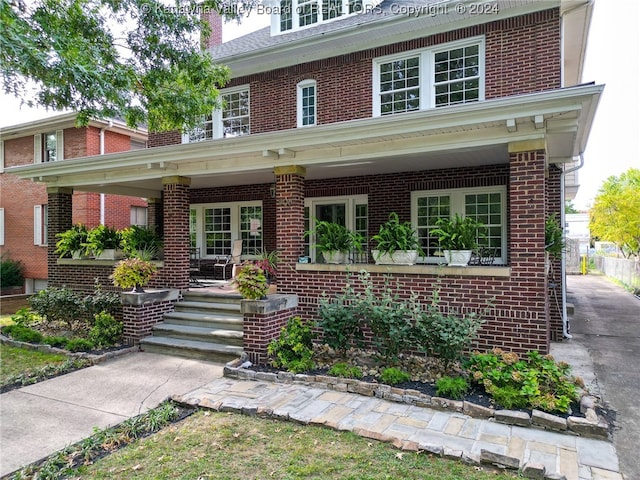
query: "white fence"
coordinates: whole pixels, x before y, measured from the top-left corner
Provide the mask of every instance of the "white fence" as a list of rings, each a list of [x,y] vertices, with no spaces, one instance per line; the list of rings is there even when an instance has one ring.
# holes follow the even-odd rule
[[[595,256],[593,258],[597,269],[599,270],[608,276],[618,280],[629,287],[636,288],[640,288],[640,261],[632,259],[628,259],[612,257]]]

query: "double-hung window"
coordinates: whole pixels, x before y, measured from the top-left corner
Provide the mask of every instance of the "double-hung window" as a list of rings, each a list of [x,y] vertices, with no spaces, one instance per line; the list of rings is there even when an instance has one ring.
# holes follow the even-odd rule
[[[444,263],[444,253],[438,242],[438,237],[430,232],[436,228],[436,223],[439,218],[450,218],[457,214],[470,217],[481,223],[485,226],[485,236],[479,239],[479,246],[488,247],[495,250],[495,264],[506,264],[506,242],[507,238],[506,217],[506,186],[484,187],[479,188],[412,192],[412,223],[416,226],[419,240],[424,254],[421,261],[425,263]]]
[[[418,110],[479,101],[484,99],[484,37],[473,38],[396,55],[381,57],[373,61],[373,106],[374,116],[382,116]]]
[[[351,15],[365,12],[373,7],[375,0],[280,0],[275,11],[276,15],[272,15],[272,20],[271,33],[275,35],[305,28],[321,23],[330,21],[347,15]]]
[[[200,123],[193,128],[183,133],[182,139],[182,143],[190,143],[221,138],[229,138],[250,134],[250,96],[249,85],[244,86],[225,90],[221,92],[220,97],[222,103],[222,107],[212,112],[212,115],[203,116]]]
[[[63,150],[64,140],[63,130],[53,131],[42,134],[38,134],[34,136],[34,163],[52,162],[64,159],[63,158]]]
[[[263,241],[262,218],[263,211],[261,202],[242,202],[240,203],[229,203],[198,205],[193,205],[190,210],[190,247],[199,247],[204,258],[219,255],[230,255],[232,251],[233,241],[237,239],[243,239],[243,254],[259,254],[263,249]]]
[[[316,125],[317,97],[317,86],[315,80],[305,80],[297,84],[297,126],[302,127]]]

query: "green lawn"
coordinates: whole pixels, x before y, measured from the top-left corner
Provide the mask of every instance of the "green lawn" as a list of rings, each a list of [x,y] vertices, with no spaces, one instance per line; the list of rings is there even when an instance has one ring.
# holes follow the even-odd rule
[[[517,478],[515,474],[500,472],[420,453],[399,451],[390,445],[365,439],[348,432],[338,432],[329,429],[232,414],[200,411],[183,421],[165,428],[152,436],[137,441],[81,469],[73,478],[84,479],[109,479],[116,478],[139,479],[324,479],[380,480],[384,479],[481,480],[503,480]]]
[[[66,355],[46,353],[33,350],[4,345],[0,345],[0,384],[4,385],[7,378],[17,375],[23,374],[53,364],[63,364],[67,359]]]

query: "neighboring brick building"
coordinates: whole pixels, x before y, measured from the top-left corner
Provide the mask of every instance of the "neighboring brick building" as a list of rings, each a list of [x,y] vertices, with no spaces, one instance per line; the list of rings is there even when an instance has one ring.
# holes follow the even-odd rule
[[[76,114],[65,114],[44,119],[3,128],[0,132],[0,206],[3,236],[0,246],[0,254],[8,254],[12,259],[22,261],[25,267],[25,291],[30,293],[46,286],[48,276],[47,267],[47,231],[48,203],[46,187],[29,179],[21,179],[7,172],[8,168],[24,165],[63,161],[75,158],[146,148],[147,130],[132,130],[119,121],[93,121],[85,128],[75,128]],[[82,223],[90,228],[102,223],[118,228],[129,226],[132,221],[146,223],[146,212],[147,204],[145,198],[106,195],[78,188],[73,195],[73,223]],[[100,160],[93,156],[92,161]]]
[[[580,83],[592,2],[536,1],[481,3],[450,2],[358,1],[333,2],[289,0],[273,17],[271,27],[208,49],[217,62],[230,66],[234,78],[221,92],[226,105],[189,132],[167,132],[150,136],[148,151],[112,155],[103,166],[84,159],[72,165],[46,165],[15,169],[22,178],[40,176],[62,212],[50,221],[50,230],[67,229],[71,220],[62,207],[71,200],[64,187],[78,185],[105,192],[136,191],[153,200],[165,233],[164,266],[157,285],[188,289],[188,246],[199,246],[205,258],[230,251],[233,240],[243,238],[245,257],[260,249],[280,250],[278,292],[298,295],[298,312],[306,318],[316,318],[319,296],[342,291],[349,271],[366,269],[379,288],[386,274],[395,277],[407,297],[412,291],[427,303],[436,284],[444,306],[457,310],[480,309],[493,299],[478,341],[479,348],[498,346],[515,351],[548,351],[550,339],[562,339],[565,316],[561,262],[553,261],[549,273],[545,267],[544,222],[552,213],[562,215],[566,165],[573,165],[584,150],[603,86]],[[370,238],[392,211],[415,226],[426,255],[414,266],[377,266],[370,260],[353,266],[320,264],[304,235],[312,217],[338,221]],[[432,230],[437,219],[457,213],[471,215],[489,225],[489,242],[497,254],[491,266],[442,267]],[[59,278],[74,275],[71,265],[57,265]],[[310,254],[312,263],[298,263],[300,255]]]

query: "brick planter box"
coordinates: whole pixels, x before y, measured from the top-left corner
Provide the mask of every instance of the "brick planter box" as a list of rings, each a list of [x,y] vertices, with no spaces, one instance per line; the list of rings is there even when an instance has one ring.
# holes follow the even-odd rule
[[[164,314],[173,310],[176,303],[180,296],[179,290],[175,289],[150,290],[141,293],[131,292],[125,292],[121,293],[121,299],[123,306],[124,340],[127,344],[131,345],[138,344],[142,338],[150,335],[154,325],[162,321]]]

